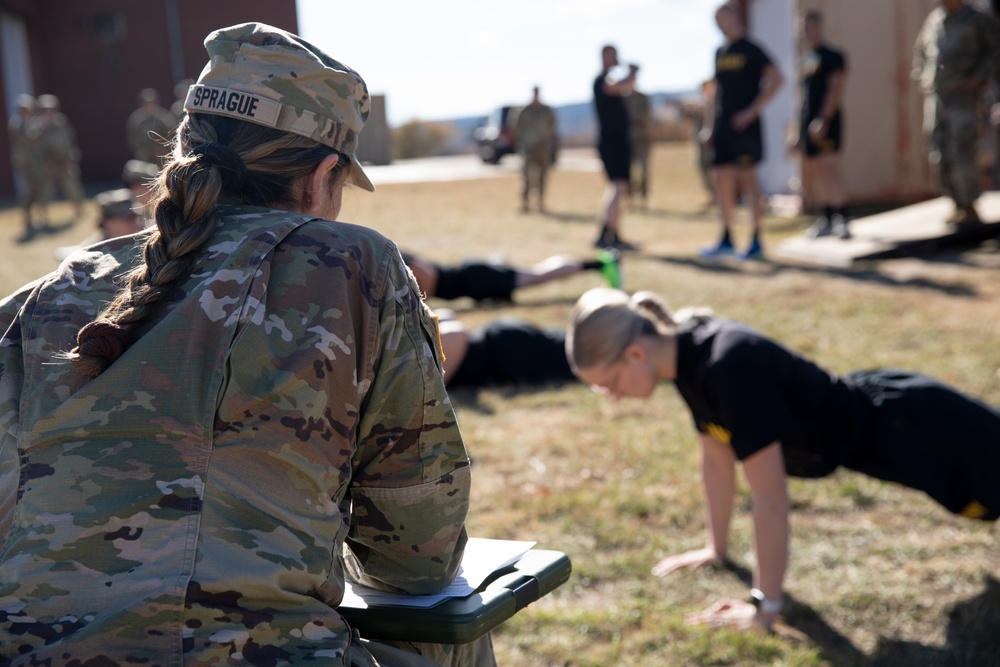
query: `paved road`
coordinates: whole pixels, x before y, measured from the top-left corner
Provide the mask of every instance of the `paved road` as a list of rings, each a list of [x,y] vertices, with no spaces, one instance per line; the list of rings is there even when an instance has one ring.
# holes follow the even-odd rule
[[[513,155],[505,156],[498,165],[484,164],[477,155],[461,155],[407,160],[401,160],[387,166],[365,166],[365,172],[376,186],[383,184],[465,180],[492,178],[513,173],[519,173],[521,169],[521,160],[519,156]],[[564,171],[576,171],[593,172],[601,169],[598,157],[593,149],[563,149],[560,153],[556,169]]]

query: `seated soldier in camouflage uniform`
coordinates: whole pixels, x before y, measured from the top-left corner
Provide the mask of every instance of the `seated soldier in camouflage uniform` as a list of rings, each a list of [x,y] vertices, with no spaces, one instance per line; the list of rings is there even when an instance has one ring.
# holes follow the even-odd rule
[[[262,24],[243,24],[213,32],[205,41],[211,60],[189,92],[173,156],[159,177],[155,224],[139,253],[131,236],[93,246],[68,257],[58,270],[0,302],[0,553],[0,664],[295,665],[494,665],[489,636],[463,647],[365,641],[337,613],[348,575],[368,585],[418,594],[437,592],[451,582],[463,557],[470,486],[470,462],[443,384],[437,330],[393,242],[366,228],[336,222],[345,183],[373,191],[354,154],[371,103],[364,81],[354,72],[294,35]]]

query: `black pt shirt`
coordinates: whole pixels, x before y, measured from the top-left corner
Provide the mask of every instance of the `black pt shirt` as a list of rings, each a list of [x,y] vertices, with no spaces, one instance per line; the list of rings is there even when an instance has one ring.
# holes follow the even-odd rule
[[[603,70],[593,82],[594,106],[598,120],[599,130],[599,144],[627,144],[629,136],[629,123],[627,111],[623,97],[619,95],[610,95],[605,92],[604,86],[610,70]]]
[[[764,71],[773,62],[762,49],[746,38],[741,38],[732,43],[724,45],[717,50],[715,64],[715,77],[717,85],[716,104],[716,125],[723,121],[728,127],[733,116],[751,105],[759,94]],[[759,118],[748,127],[747,131],[759,131]]]
[[[842,52],[831,48],[826,45],[808,52],[803,59],[801,65],[803,92],[802,120],[805,125],[820,116],[823,102],[829,90],[830,77],[835,73],[846,71],[846,61]],[[838,108],[837,115],[841,112]]]
[[[742,461],[775,442],[780,442],[787,474],[800,477],[821,477],[831,473],[838,466],[854,458],[854,450],[870,418],[871,404],[867,396],[853,385],[744,325],[723,319],[703,318],[683,324],[677,332],[678,364],[675,384],[691,412],[697,430],[731,447],[737,459]]]

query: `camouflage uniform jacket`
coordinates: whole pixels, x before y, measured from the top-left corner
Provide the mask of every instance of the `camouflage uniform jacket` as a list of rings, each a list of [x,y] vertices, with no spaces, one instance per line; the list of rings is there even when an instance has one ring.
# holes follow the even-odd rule
[[[76,138],[76,134],[66,115],[59,113],[48,119],[42,119],[32,128],[37,137],[37,144],[40,157],[46,164],[59,165],[78,162],[81,157]]]
[[[629,115],[630,140],[633,146],[646,147],[652,140],[652,123],[651,102],[649,96],[639,91],[634,91],[623,98]]]
[[[134,158],[147,162],[163,164],[163,156],[170,152],[165,142],[171,138],[178,125],[177,117],[166,109],[161,107],[152,112],[142,108],[137,109],[131,113],[126,122],[126,132],[128,143]]]
[[[940,6],[930,12],[917,38],[914,48],[914,79],[918,81],[924,94],[936,93],[942,96],[966,92],[961,89],[962,84],[972,79],[984,84],[991,81],[1000,64],[1000,22],[995,18],[970,6],[966,5],[955,13],[949,14]]]
[[[75,335],[113,295],[124,270],[138,259],[135,237],[124,237],[78,251],[55,271],[0,302],[0,462],[0,664],[16,664],[226,665],[343,664],[352,633],[336,611],[344,590],[345,568],[364,583],[416,593],[435,592],[454,579],[464,548],[471,468],[441,376],[435,326],[393,244],[372,230],[261,208],[224,207],[220,227],[201,253],[199,265],[161,315],[100,377],[87,381],[56,356],[74,345]],[[360,660],[356,641],[347,657]]]
[[[553,109],[546,105],[542,104],[537,106],[531,105],[525,106],[518,112],[515,124],[515,128],[519,150],[528,152],[540,149],[551,149],[555,141],[556,129],[556,123]]]
[[[29,130],[30,124],[30,119],[15,113],[9,120],[8,127],[11,162],[15,169],[23,170],[29,162],[35,160],[34,149],[34,138]]]

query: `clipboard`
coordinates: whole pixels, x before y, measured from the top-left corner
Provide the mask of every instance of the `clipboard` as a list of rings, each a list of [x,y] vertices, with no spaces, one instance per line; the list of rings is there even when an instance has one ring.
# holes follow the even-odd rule
[[[572,569],[569,557],[558,551],[531,549],[514,564],[495,572],[477,592],[465,597],[452,597],[433,607],[419,608],[388,605],[370,606],[364,609],[341,608],[337,611],[366,639],[408,641],[448,644],[464,644],[475,640],[494,629],[517,612],[568,581]]]

